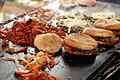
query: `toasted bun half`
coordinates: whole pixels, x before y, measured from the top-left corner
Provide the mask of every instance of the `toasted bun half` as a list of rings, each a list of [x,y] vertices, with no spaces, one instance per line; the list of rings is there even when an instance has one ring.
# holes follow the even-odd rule
[[[60,3],[65,4],[72,4],[76,3],[77,0],[59,0]]]
[[[97,2],[95,1],[97,0],[77,0],[77,3],[81,5],[91,6],[95,6]]]
[[[80,33],[71,33],[73,34],[69,34],[64,40],[65,43],[70,46],[81,50],[91,50],[97,47],[98,44],[97,41],[96,41],[91,37],[88,35]]]
[[[82,33],[92,36],[97,37],[112,37],[114,34],[112,31],[98,28],[84,28],[83,32]]]
[[[76,4],[76,0],[59,0],[59,2],[60,2],[62,6],[67,8],[68,7],[74,6]]]
[[[110,19],[99,19],[95,21],[94,26],[97,28],[101,28],[111,30],[120,30],[120,22],[116,20]]]
[[[53,33],[47,33],[45,34],[41,34],[37,35],[34,41],[34,45],[40,50],[46,51],[50,53],[54,53],[60,50],[62,46],[62,40],[61,39],[57,34]]]

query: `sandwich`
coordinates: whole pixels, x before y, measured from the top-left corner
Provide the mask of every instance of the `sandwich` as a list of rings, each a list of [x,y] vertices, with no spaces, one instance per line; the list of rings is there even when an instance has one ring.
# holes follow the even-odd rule
[[[59,51],[62,47],[62,40],[61,39],[57,34],[53,33],[47,33],[45,34],[41,34],[37,35],[34,41],[34,46],[38,48],[39,50],[46,51],[46,52],[54,54],[55,53]]]
[[[99,19],[95,21],[94,26],[97,28],[101,28],[109,30],[111,30],[115,35],[120,36],[120,22],[116,20],[110,19]]]
[[[81,32],[88,35],[89,35],[95,39],[100,45],[114,45],[119,39],[119,38],[115,36],[115,35],[112,31],[104,29],[94,28],[83,28],[85,29]]]
[[[68,37],[67,35],[63,41],[63,46],[66,51],[67,52],[74,55],[96,55],[97,51],[97,45],[98,45],[97,41],[93,39],[93,38],[88,35],[80,33],[72,33],[68,35]]]

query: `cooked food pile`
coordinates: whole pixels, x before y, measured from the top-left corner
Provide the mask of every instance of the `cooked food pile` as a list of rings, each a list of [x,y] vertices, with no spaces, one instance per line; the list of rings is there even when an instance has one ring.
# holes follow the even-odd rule
[[[52,76],[48,73],[47,72],[43,72],[42,69],[46,68],[51,69],[53,66],[54,68],[55,63],[54,58],[53,59],[52,55],[50,55],[46,52],[41,51],[36,54],[38,55],[32,56],[26,56],[23,58],[19,58],[18,60],[20,63],[21,64],[25,67],[23,68],[17,68],[15,71],[15,73],[19,75],[18,80],[21,80],[20,77],[21,79],[20,75],[21,77],[22,75],[22,80],[57,80],[61,80],[59,78]]]
[[[111,19],[120,20],[120,16],[115,12],[110,11],[106,10],[108,11],[104,11],[93,13],[92,13],[91,17],[96,20],[101,19]],[[109,13],[109,14],[108,15],[108,13]]]
[[[38,54],[24,56],[24,58],[19,58],[17,59],[22,66],[23,64],[23,67],[19,68],[16,69],[15,72],[18,76],[18,80],[60,80],[60,78],[52,76],[47,72],[44,71],[45,68],[48,68],[50,71],[55,65],[55,61],[53,56],[63,48],[69,54],[80,56],[89,56],[96,55],[98,51],[99,52],[101,48],[100,46],[104,47],[104,51],[106,47],[105,45],[110,46],[112,46],[119,42],[120,40],[118,35],[120,34],[120,22],[116,16],[111,17],[110,15],[108,16],[105,14],[98,17],[101,14],[96,14],[89,16],[80,10],[70,11],[72,12],[67,12],[61,15],[60,13],[57,17],[56,17],[54,12],[52,10],[39,8],[37,13],[37,11],[28,15],[33,16],[31,17],[27,20],[19,21],[20,20],[14,21],[13,25],[9,28],[1,27],[0,30],[0,36],[3,40],[2,41],[2,49],[6,51],[7,52],[14,53],[23,52],[27,52],[28,49],[27,46],[30,46],[34,48],[34,49],[38,49],[39,52],[35,52]],[[90,0],[94,2],[92,2],[85,0],[77,0],[78,3],[84,5],[92,6],[96,4],[96,0]],[[11,47],[9,46],[9,42],[11,42],[16,45],[17,45],[25,46],[16,50],[13,46]],[[11,61],[16,61],[16,58],[2,58],[2,60]],[[52,25],[52,20],[57,20],[56,24],[57,26]],[[1,58],[4,55],[0,55]],[[110,13],[112,14],[111,15],[116,15],[114,14]],[[67,3],[67,2],[68,1],[64,2]],[[114,19],[111,18],[115,17],[114,18]],[[35,17],[37,18],[32,18]]]
[[[41,20],[48,20],[52,19],[55,15],[55,12],[54,11],[50,9],[38,8],[36,10],[29,14],[29,16],[36,17],[40,19]]]
[[[74,10],[67,12],[63,13],[62,12],[58,18],[59,21],[61,25],[65,26],[65,31],[68,33],[75,33],[83,30],[83,28],[87,27],[91,27],[93,23],[91,22],[90,22],[89,18],[85,13],[84,15],[84,11],[82,10]]]
[[[52,76],[48,73],[46,72],[41,72],[37,73],[37,74],[33,72],[33,73],[28,74],[30,75],[25,76],[21,77],[23,78],[19,77],[18,80],[60,80],[60,78]]]
[[[35,19],[29,19],[29,20],[21,22],[15,21],[12,26],[12,27],[8,29],[4,38],[4,39],[9,40],[16,44],[25,45],[35,46],[33,45],[34,41],[34,40],[37,34],[54,33],[58,34],[61,38],[64,38],[66,35],[66,33],[64,32],[62,27],[56,27],[49,25],[51,24],[47,24],[47,23],[44,19],[43,21],[39,21]]]
[[[39,70],[41,70],[46,67],[50,69],[55,65],[54,59],[52,55],[51,55],[46,52],[41,51],[39,52],[38,52],[36,56],[25,56],[24,59],[20,58],[18,60],[22,65],[27,66],[25,67],[31,71],[39,72]]]

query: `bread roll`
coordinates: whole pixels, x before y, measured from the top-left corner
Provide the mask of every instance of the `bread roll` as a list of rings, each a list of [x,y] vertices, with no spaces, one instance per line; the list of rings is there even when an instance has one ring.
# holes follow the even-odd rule
[[[92,36],[99,37],[112,37],[114,34],[112,31],[103,29],[95,28],[85,28],[82,33]]]
[[[57,34],[53,33],[47,33],[45,34],[41,34],[37,35],[34,41],[34,45],[40,50],[46,51],[50,53],[54,53],[60,50],[62,46],[62,40],[61,39]]]
[[[95,6],[96,4],[96,0],[77,0],[77,3],[81,5],[91,6]]]
[[[77,0],[59,0],[59,1],[63,7],[67,7],[65,8],[70,7],[76,5]]]
[[[120,30],[120,22],[116,20],[110,19],[98,19],[100,20],[96,20],[94,24],[95,27],[97,28],[101,28],[111,30]]]
[[[96,0],[59,0],[59,2],[63,5],[61,6],[68,7],[78,4],[80,5],[91,6],[95,6],[96,4]]]

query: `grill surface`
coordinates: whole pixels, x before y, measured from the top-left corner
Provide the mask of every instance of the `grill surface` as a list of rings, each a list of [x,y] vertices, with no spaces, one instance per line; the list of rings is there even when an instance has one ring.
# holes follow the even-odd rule
[[[68,54],[63,52],[61,52],[61,54],[55,57],[55,59],[60,61],[60,63],[53,68],[50,72],[52,75],[60,77],[63,80],[87,80],[85,79],[89,80],[93,80],[92,78],[94,78],[94,80],[97,80],[95,79],[100,76],[95,73],[102,71],[101,72],[103,71],[101,70],[106,71],[104,70],[108,67],[105,67],[105,69],[101,69],[106,65],[109,65],[106,63],[110,63],[116,59],[116,57],[114,55],[115,49],[113,47],[108,50],[99,54],[100,55],[94,56],[85,57],[83,56],[76,56],[72,57]],[[103,1],[98,1],[97,6],[93,7],[76,7],[76,9],[78,9],[83,8],[86,12],[87,13],[102,11],[107,10],[114,11],[118,13],[119,15],[120,13],[119,8],[120,10],[120,4],[119,6],[120,1],[119,0],[115,0],[117,4],[115,4],[115,2],[112,2],[113,0],[106,0],[105,2],[105,0],[102,2]],[[19,63],[15,64],[14,62],[10,61],[0,61],[0,80],[16,80],[15,76],[14,75],[14,69],[18,67],[19,65],[20,67]],[[9,20],[4,23],[0,23],[0,25],[11,25],[11,23],[7,23],[13,20]],[[4,53],[4,56],[7,57],[11,56],[11,54],[7,53],[5,53],[5,52],[1,50],[1,53]],[[23,57],[24,55],[24,53],[18,53],[17,56],[19,57]],[[47,6],[53,5],[51,4],[56,3],[54,2],[50,4]],[[95,75],[96,77],[94,77]]]

